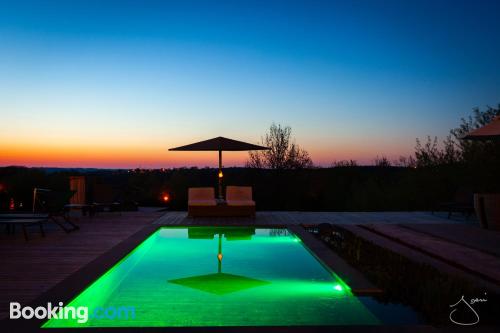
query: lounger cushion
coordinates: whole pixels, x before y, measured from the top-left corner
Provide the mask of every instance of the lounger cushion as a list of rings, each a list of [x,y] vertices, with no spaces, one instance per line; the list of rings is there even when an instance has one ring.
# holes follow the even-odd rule
[[[229,201],[228,199],[227,204],[229,206],[255,206],[255,202],[251,200],[233,200]]]
[[[197,188],[188,188],[188,206],[214,206],[216,205],[214,188],[209,187],[201,187]]]
[[[248,186],[227,186],[226,189],[226,199],[228,202],[231,201],[252,201],[252,187]]]
[[[215,193],[214,188],[208,187],[197,187],[195,188],[189,188],[188,191],[188,201],[195,200],[215,200]]]

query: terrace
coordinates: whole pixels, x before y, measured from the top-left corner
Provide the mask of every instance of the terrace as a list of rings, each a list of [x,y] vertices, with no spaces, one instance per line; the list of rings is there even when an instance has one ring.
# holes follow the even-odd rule
[[[500,332],[500,68],[500,1],[318,1],[303,0],[235,1],[87,1],[0,1],[0,124],[0,333],[37,332],[236,332],[361,332],[365,333]]]
[[[257,212],[256,218],[188,218],[186,212],[159,212],[153,209],[141,209],[137,212],[103,213],[91,218],[79,217],[80,230],[67,234],[52,225],[47,226],[46,237],[40,237],[34,229],[26,242],[19,233],[15,236],[1,233],[0,283],[0,319],[8,317],[8,303],[15,300],[23,304],[42,304],[50,300],[70,300],[84,288],[104,273],[154,231],[163,226],[194,226],[198,225],[223,226],[243,225],[270,228],[285,227],[301,238],[305,245],[327,266],[338,274],[344,281],[348,281],[354,294],[383,295],[387,290],[385,285],[344,256],[341,250],[332,250],[327,243],[321,241],[321,228],[317,233],[318,225],[330,224],[346,236],[359,238],[378,248],[395,253],[415,263],[431,267],[442,273],[473,285],[475,289],[496,293],[500,292],[500,232],[481,230],[474,221],[466,221],[459,217],[449,220],[444,215],[425,212],[303,212],[267,211]],[[39,320],[19,322],[4,320],[6,326],[28,331],[44,322]],[[427,319],[416,326],[432,330],[433,320]],[[410,330],[416,327],[398,323],[401,330]],[[454,300],[443,300],[451,305]],[[481,318],[487,323],[492,318]],[[439,318],[438,323],[448,318]]]

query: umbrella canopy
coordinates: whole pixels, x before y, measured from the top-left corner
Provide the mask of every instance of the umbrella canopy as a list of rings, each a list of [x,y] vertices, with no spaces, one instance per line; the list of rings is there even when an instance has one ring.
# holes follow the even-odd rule
[[[169,149],[169,151],[219,151],[219,161],[218,180],[219,184],[218,189],[219,199],[223,199],[222,190],[222,180],[223,176],[222,169],[222,151],[238,151],[261,150],[269,150],[270,148],[227,138],[223,137],[218,137],[211,139],[194,143],[187,145]]]
[[[215,138],[198,142],[187,145],[169,149],[169,151],[237,151],[260,150],[268,150],[269,148],[236,140],[230,139],[223,137],[217,137]]]
[[[225,273],[219,272],[221,273],[217,273],[170,280],[167,282],[190,288],[222,296],[223,295],[262,286],[269,284],[269,282],[261,280],[243,276]]]
[[[497,116],[489,123],[481,127],[470,132],[461,139],[486,141],[487,140],[500,140],[500,116]]]

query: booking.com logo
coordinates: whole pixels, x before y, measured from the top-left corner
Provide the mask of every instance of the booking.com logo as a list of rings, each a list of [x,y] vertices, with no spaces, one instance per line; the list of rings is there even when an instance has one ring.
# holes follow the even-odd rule
[[[45,306],[39,306],[35,308],[27,306],[23,307],[17,302],[10,302],[10,319],[30,319],[34,318],[41,319],[53,319],[57,320],[62,319],[68,320],[69,319],[75,320],[81,324],[86,323],[89,319],[103,319],[107,320],[124,319],[135,319],[135,307],[127,306],[121,306],[95,307],[92,312],[89,313],[89,308],[85,306],[73,307],[75,306],[64,306],[63,302],[59,302],[57,306],[53,306],[50,302]]]

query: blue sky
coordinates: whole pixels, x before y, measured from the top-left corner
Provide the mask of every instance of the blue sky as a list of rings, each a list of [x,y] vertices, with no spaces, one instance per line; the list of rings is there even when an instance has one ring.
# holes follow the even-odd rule
[[[273,121],[292,126],[297,142],[309,151],[317,164],[327,165],[335,160],[352,158],[368,164],[378,154],[393,158],[412,153],[416,137],[435,135],[442,137],[476,106],[483,107],[500,103],[500,40],[499,1],[116,1],[0,1],[0,118],[4,124],[0,138],[1,164],[110,166],[127,167],[142,166],[213,165],[211,156],[174,155],[165,151],[170,147],[220,135],[256,142]],[[242,153],[228,156],[227,164],[242,165],[246,156]],[[69,147],[80,149],[81,155],[68,153]]]

